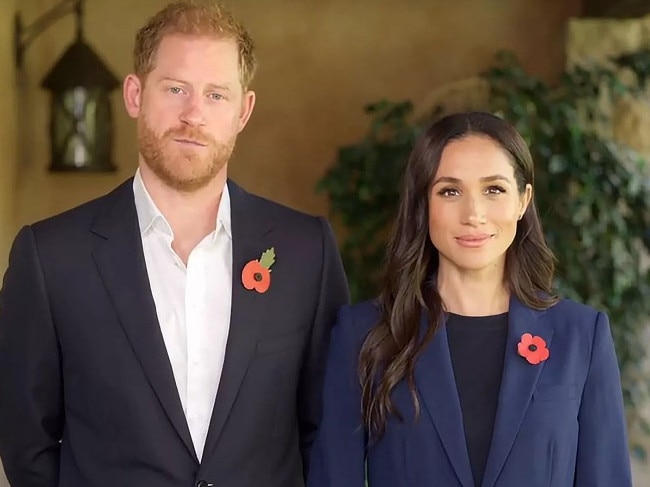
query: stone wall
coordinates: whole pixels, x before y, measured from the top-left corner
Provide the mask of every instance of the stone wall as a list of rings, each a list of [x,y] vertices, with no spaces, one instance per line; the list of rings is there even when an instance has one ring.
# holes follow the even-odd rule
[[[635,19],[574,19],[569,22],[567,30],[567,67],[595,62],[605,63],[613,57],[650,47],[650,15]],[[611,107],[614,116],[612,130],[616,140],[639,152],[650,161],[650,91],[645,94],[634,98],[628,97]],[[650,464],[633,461],[633,465],[635,486],[650,486]],[[632,81],[632,73],[621,70],[622,79]],[[650,450],[650,442],[646,440],[641,442]],[[650,418],[650,406],[644,414],[646,418]],[[632,431],[633,437],[638,438],[637,432]]]
[[[587,64],[595,62],[606,63],[613,57],[650,47],[650,15],[637,19],[574,19],[569,22],[567,32],[567,67],[579,64]],[[650,161],[650,91],[643,96],[624,99],[613,107],[614,121],[612,129],[616,140],[638,151]],[[621,77],[630,81],[631,72],[621,69]]]

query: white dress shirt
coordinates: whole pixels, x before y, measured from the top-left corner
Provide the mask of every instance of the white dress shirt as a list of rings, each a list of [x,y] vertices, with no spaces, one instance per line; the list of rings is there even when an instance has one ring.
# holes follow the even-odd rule
[[[191,252],[186,266],[171,247],[174,237],[171,227],[154,203],[146,189],[138,169],[133,184],[135,202],[148,276],[162,334],[172,368],[178,392],[198,458],[201,459],[223,366],[231,313],[232,279],[232,243],[230,201],[227,185],[224,186],[217,217],[216,230],[204,238]]]

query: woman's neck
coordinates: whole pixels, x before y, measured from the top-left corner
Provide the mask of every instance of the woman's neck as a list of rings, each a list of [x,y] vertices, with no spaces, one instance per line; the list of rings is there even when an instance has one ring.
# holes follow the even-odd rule
[[[503,280],[503,272],[499,270],[474,272],[470,272],[450,269],[446,270],[441,266],[438,273],[437,280],[438,288],[445,310],[452,313],[467,316],[486,316],[504,313],[508,311],[510,294]]]

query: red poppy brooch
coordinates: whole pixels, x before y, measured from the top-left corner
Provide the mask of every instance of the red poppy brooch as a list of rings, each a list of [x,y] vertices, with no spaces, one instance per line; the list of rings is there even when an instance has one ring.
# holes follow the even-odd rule
[[[256,259],[252,260],[245,265],[242,271],[242,283],[247,290],[253,290],[253,289],[259,293],[264,293],[269,289],[271,282],[271,267],[275,261],[275,252],[273,247],[263,252],[260,259]]]
[[[534,336],[529,333],[522,334],[521,340],[518,344],[518,353],[523,357],[531,364],[536,365],[548,359],[550,353],[543,338],[539,336]]]

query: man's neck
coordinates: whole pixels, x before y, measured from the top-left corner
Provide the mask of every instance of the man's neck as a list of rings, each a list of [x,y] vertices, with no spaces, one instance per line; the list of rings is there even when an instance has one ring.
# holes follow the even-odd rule
[[[227,166],[226,164],[213,180],[205,186],[193,192],[184,192],[171,188],[165,184],[150,170],[145,165],[140,164],[140,173],[145,187],[154,203],[170,225],[174,235],[173,248],[182,260],[186,263],[190,253],[200,241],[216,229],[217,217],[222,193],[227,179]]]

